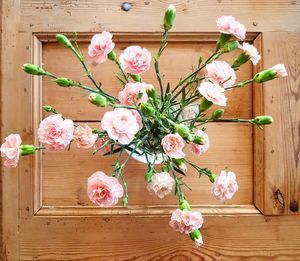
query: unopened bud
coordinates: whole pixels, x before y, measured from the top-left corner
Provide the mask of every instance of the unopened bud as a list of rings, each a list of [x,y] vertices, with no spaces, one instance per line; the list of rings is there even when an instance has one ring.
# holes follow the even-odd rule
[[[53,81],[55,82],[60,86],[65,87],[69,87],[74,86],[74,82],[70,79],[63,77],[59,77],[61,78],[57,78],[57,79]]]
[[[185,173],[187,172],[187,167],[183,160],[184,159],[173,159],[173,161],[180,170]]]
[[[151,84],[147,84],[146,87],[146,92],[149,98],[152,98],[154,105],[156,106],[158,105],[158,101],[156,91],[153,85]]]
[[[65,35],[61,34],[57,34],[56,37],[57,42],[62,46],[68,48],[73,48],[73,46],[70,41]]]
[[[254,117],[256,118],[252,121],[257,125],[268,125],[272,123],[273,123],[273,118],[271,116],[265,115],[263,115],[261,116]]]
[[[250,56],[245,52],[244,52],[240,54],[234,61],[232,66],[233,68],[237,68],[246,63],[250,58]]]
[[[146,116],[154,117],[156,112],[155,108],[153,108],[153,106],[148,103],[141,103],[141,109],[142,113]]]
[[[219,176],[217,175],[212,173],[212,174],[209,175],[209,179],[211,183],[214,183],[216,178]]]
[[[195,135],[192,135],[192,139],[191,140],[189,140],[198,145],[204,145],[205,143],[205,141],[203,137]]]
[[[106,98],[103,96],[97,93],[90,93],[90,95],[88,97],[89,101],[93,104],[99,107],[103,107],[107,106],[108,103]]]
[[[170,30],[173,26],[175,20],[176,14],[176,9],[174,5],[169,5],[165,12],[164,19],[164,29],[166,30]]]
[[[212,115],[213,120],[214,119],[218,119],[222,117],[223,117],[224,113],[224,109],[218,109],[214,111]]]
[[[45,110],[47,112],[57,113],[57,112],[52,106],[48,105],[44,105],[43,107],[42,105],[43,110]]]
[[[186,209],[187,210],[191,210],[189,203],[185,200],[181,200],[179,206],[180,209],[182,210]]]
[[[23,157],[25,155],[29,155],[34,153],[36,149],[34,145],[20,145],[20,153]]]
[[[233,51],[238,48],[239,44],[239,42],[235,40],[233,41],[228,42],[224,45],[223,50],[223,51],[227,53]]]
[[[189,127],[184,124],[175,124],[174,128],[177,133],[182,137],[186,139],[190,139],[191,137],[191,133]]]
[[[203,245],[203,241],[201,233],[199,230],[200,229],[197,229],[195,230],[189,234],[190,238],[195,242],[195,246],[198,247],[202,246]]]
[[[213,103],[209,101],[205,98],[203,97],[200,104],[199,105],[199,113],[205,112],[207,110],[213,105]]]
[[[142,80],[140,75],[137,75],[131,74],[131,78],[136,82],[141,82]]]
[[[116,61],[117,60],[117,56],[115,52],[114,51],[110,51],[112,52],[108,53],[108,58],[113,61]]]
[[[282,64],[278,64],[273,67],[258,73],[253,77],[254,82],[260,83],[274,79],[278,77],[285,77],[287,76],[287,72],[285,66]]]
[[[23,64],[23,69],[26,73],[34,75],[47,75],[47,72],[41,67],[31,64],[27,63],[28,64]]]

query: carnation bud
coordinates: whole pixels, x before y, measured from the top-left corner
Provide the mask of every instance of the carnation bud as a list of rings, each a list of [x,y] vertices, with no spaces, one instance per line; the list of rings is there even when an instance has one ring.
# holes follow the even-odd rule
[[[185,174],[187,171],[187,167],[183,160],[184,159],[173,159],[173,161],[179,169],[183,171]]]
[[[173,26],[176,15],[176,9],[174,5],[169,5],[165,12],[164,19],[164,25],[163,25],[165,30],[170,30]]]
[[[112,52],[108,53],[108,58],[113,61],[116,61],[117,60],[117,56],[115,52],[114,51],[110,51]]]
[[[47,112],[57,113],[57,112],[52,106],[48,105],[45,105],[41,107]]]
[[[203,97],[200,104],[199,105],[199,113],[205,112],[207,110],[213,105],[213,103],[209,101],[205,98]]]
[[[236,40],[228,42],[224,45],[223,50],[223,51],[227,53],[233,51],[238,48],[239,44],[240,43]]]
[[[212,115],[213,120],[214,119],[218,119],[222,117],[223,117],[224,113],[224,109],[218,109],[214,111]]]
[[[136,82],[141,82],[142,80],[140,75],[137,75],[131,74],[131,78]]]
[[[148,103],[141,103],[141,109],[142,113],[146,116],[154,117],[156,112],[155,108],[153,108],[153,106]]]
[[[33,154],[34,153],[36,149],[34,145],[22,145],[18,148],[20,148],[20,153],[22,156],[27,155]]]
[[[184,209],[189,210],[191,210],[189,203],[184,199],[185,200],[181,200],[179,205],[179,209],[184,210]]]
[[[212,173],[212,174],[209,175],[209,179],[211,183],[214,183],[216,178],[219,176],[217,175]]]
[[[254,81],[255,82],[260,83],[274,79],[278,77],[285,77],[287,76],[287,72],[285,66],[282,64],[278,64],[273,67],[266,70],[260,72],[255,75],[253,79]]]
[[[186,139],[191,139],[191,133],[189,127],[184,124],[175,124],[174,128],[177,133],[182,137]]]
[[[69,87],[74,86],[74,82],[70,79],[63,77],[59,77],[61,78],[57,78],[57,79],[53,81],[55,82],[60,86],[65,87]]]
[[[234,61],[232,66],[233,68],[237,68],[246,63],[250,58],[250,56],[245,52],[244,52],[240,54]]]
[[[203,241],[201,233],[199,230],[200,229],[197,229],[195,230],[189,234],[190,238],[195,242],[196,247],[198,247],[202,245],[203,243]]]
[[[261,116],[254,117],[256,118],[252,121],[257,125],[268,125],[272,123],[273,123],[273,118],[271,116],[265,115],[263,115]]]
[[[73,48],[73,46],[70,41],[66,36],[61,34],[57,34],[56,37],[57,42],[62,46],[68,48]]]
[[[90,95],[88,97],[89,101],[93,104],[99,107],[103,107],[107,106],[108,103],[106,98],[103,96],[97,93],[90,93]]]
[[[203,137],[195,135],[192,135],[192,139],[189,141],[191,141],[196,144],[200,145],[204,145],[205,143],[205,141]]]
[[[23,64],[23,69],[26,73],[34,75],[47,75],[47,72],[41,67],[31,64],[27,63],[28,64]]]
[[[146,92],[149,98],[152,98],[154,105],[156,106],[158,105],[158,101],[156,91],[153,85],[149,84],[147,84],[146,88]]]

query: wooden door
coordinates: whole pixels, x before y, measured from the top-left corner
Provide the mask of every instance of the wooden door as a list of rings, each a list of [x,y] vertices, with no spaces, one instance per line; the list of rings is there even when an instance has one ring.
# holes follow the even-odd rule
[[[146,169],[144,165],[131,160],[125,172],[130,193],[129,206],[104,209],[92,206],[86,195],[86,179],[97,170],[110,171],[112,159],[95,156],[72,147],[70,151],[38,154],[34,157],[23,158],[18,169],[2,169],[1,176],[2,239],[1,260],[300,260],[300,219],[299,215],[300,171],[299,163],[300,149],[300,103],[299,99],[300,37],[300,1],[191,1],[175,0],[175,4],[178,12],[176,24],[169,40],[170,44],[161,61],[166,81],[175,82],[195,65],[200,54],[206,58],[215,45],[216,37],[215,20],[222,15],[233,15],[248,28],[247,40],[254,43],[262,54],[262,63],[254,68],[248,63],[238,75],[240,80],[249,78],[257,70],[282,62],[287,66],[289,77],[266,83],[262,86],[250,86],[242,90],[235,90],[230,93],[226,116],[247,118],[260,114],[272,114],[276,122],[263,130],[256,130],[250,126],[231,123],[213,124],[209,126],[208,133],[211,138],[211,149],[206,155],[193,160],[216,171],[228,168],[237,174],[239,182],[239,191],[233,200],[222,204],[210,196],[210,183],[190,171],[186,182],[193,186],[193,193],[186,192],[193,208],[204,213],[205,222],[202,230],[204,245],[197,250],[188,238],[175,233],[168,225],[171,211],[176,208],[176,198],[171,196],[161,201],[148,194],[143,177]],[[50,104],[60,112],[78,122],[87,122],[95,127],[103,112],[90,105],[87,101],[85,92],[59,88],[48,80],[29,76],[22,71],[21,65],[26,62],[41,64],[50,71],[87,83],[80,66],[72,55],[54,41],[56,32],[78,32],[80,45],[85,54],[90,37],[95,33],[105,30],[113,32],[118,55],[127,45],[136,44],[144,46],[154,53],[159,44],[161,23],[164,10],[171,1],[130,1],[131,10],[126,12],[121,9],[122,1],[65,1],[1,0],[1,140],[10,133],[18,132],[28,145],[36,140],[36,129],[43,116],[40,105]],[[112,94],[116,94],[120,87],[110,72],[117,70],[112,63],[108,62],[100,66],[89,65],[93,73]],[[154,83],[153,67],[144,77],[145,82]],[[233,56],[227,55],[225,59],[231,60]]]

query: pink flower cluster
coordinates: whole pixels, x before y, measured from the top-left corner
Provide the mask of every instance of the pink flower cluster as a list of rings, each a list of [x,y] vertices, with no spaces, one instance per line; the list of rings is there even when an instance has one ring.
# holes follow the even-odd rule
[[[214,83],[219,84],[225,88],[227,88],[233,86],[236,80],[236,75],[234,70],[227,62],[221,61],[213,61],[213,62],[206,65],[206,68],[209,80],[213,82]]]
[[[218,84],[207,81],[204,81],[199,85],[198,89],[199,93],[209,101],[215,104],[222,106],[226,106],[227,99],[224,93],[225,91],[226,90],[218,85]]]
[[[200,145],[193,143],[190,144],[190,148],[193,153],[197,155],[200,155],[206,152],[209,148],[210,144],[208,135],[203,131],[201,130],[197,130],[195,133],[196,135],[204,138],[205,144],[201,145]]]
[[[70,143],[73,138],[74,127],[73,122],[72,120],[67,119],[63,119],[61,115],[59,114],[54,114],[44,119],[40,124],[38,130],[38,135],[39,141],[47,147],[47,149],[52,150],[60,150],[66,148]]]
[[[145,48],[143,48],[139,46],[131,46],[126,48],[119,58],[121,66],[122,69],[126,72],[136,75],[138,75],[149,70],[151,62],[151,53]]]
[[[199,228],[203,225],[203,221],[202,214],[198,212],[190,211],[186,209],[182,210],[178,209],[176,209],[172,214],[169,224],[174,230],[179,232],[181,233],[188,234]]]
[[[218,198],[222,201],[224,201],[228,199],[231,199],[237,191],[238,189],[238,184],[236,180],[236,175],[232,172],[221,171],[220,175],[217,177],[213,185],[212,190],[212,194]]]
[[[173,134],[169,134],[164,137],[161,141],[161,144],[166,155],[167,155],[171,158],[177,159],[186,157],[185,156],[185,153],[182,151],[185,145],[183,138],[178,134],[177,133]]]
[[[156,173],[152,178],[150,184],[149,182],[147,188],[149,192],[151,192],[155,194],[160,198],[163,198],[170,193],[171,193],[173,187],[175,183],[174,179],[172,178],[168,172],[159,172],[161,173]]]
[[[230,16],[223,16],[219,18],[218,18],[216,22],[218,28],[221,33],[233,35],[240,40],[244,40],[245,38],[246,30],[245,26],[236,21],[234,17]]]
[[[123,195],[124,191],[122,185],[119,183],[117,178],[107,176],[104,172],[98,171],[93,174],[88,178],[87,191],[88,196],[93,203],[101,207],[107,207],[112,206],[118,203],[119,197],[120,199]]]
[[[20,146],[22,142],[21,138],[19,134],[11,134],[5,138],[5,142],[2,144],[0,149],[1,151],[1,157],[5,158],[4,159],[4,166],[6,167],[10,167],[14,168],[17,167],[20,155]]]
[[[115,45],[112,41],[112,34],[108,32],[105,31],[100,34],[97,34],[92,37],[91,42],[88,48],[88,53],[95,63],[104,63],[107,59],[108,54],[114,49]]]
[[[147,102],[148,98],[146,91],[147,84],[143,82],[137,82],[133,83],[131,82],[126,84],[123,90],[119,92],[118,97],[122,105],[126,105],[130,106],[135,105],[138,103]]]
[[[80,126],[80,125],[75,128],[74,135],[74,140],[76,144],[79,148],[89,148],[93,147],[98,137],[98,135],[92,133],[92,129],[86,124],[85,123],[84,127]]]

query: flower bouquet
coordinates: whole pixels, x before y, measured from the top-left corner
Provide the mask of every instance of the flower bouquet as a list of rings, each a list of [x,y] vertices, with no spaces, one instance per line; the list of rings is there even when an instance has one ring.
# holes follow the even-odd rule
[[[91,106],[111,108],[104,114],[98,129],[83,125],[77,125],[71,120],[65,118],[49,104],[42,108],[51,115],[42,120],[37,132],[40,145],[24,145],[19,134],[10,134],[0,148],[5,167],[16,167],[20,157],[34,153],[40,150],[52,151],[67,149],[73,142],[79,148],[92,150],[93,154],[108,156],[118,154],[110,175],[98,170],[87,179],[87,194],[92,202],[101,207],[115,206],[122,197],[122,203],[125,207],[130,202],[123,170],[131,157],[147,164],[148,170],[145,176],[148,190],[162,199],[173,191],[178,198],[178,208],[171,215],[170,225],[174,230],[187,235],[199,246],[203,243],[200,231],[203,221],[201,213],[192,210],[184,194],[184,186],[189,187],[183,180],[189,166],[194,169],[201,175],[206,175],[212,184],[212,194],[222,201],[232,198],[238,189],[236,175],[232,172],[222,171],[219,175],[207,168],[203,168],[187,159],[183,149],[187,146],[195,155],[201,155],[209,149],[209,137],[205,132],[206,124],[213,122],[235,122],[252,124],[259,127],[273,122],[272,116],[257,116],[252,119],[224,118],[224,109],[218,109],[208,115],[207,110],[213,105],[226,106],[226,93],[235,88],[242,88],[251,83],[260,83],[288,75],[283,64],[279,64],[258,73],[251,78],[236,84],[236,73],[242,65],[249,61],[256,65],[261,57],[254,46],[244,41],[246,28],[231,16],[223,16],[217,20],[217,26],[220,33],[215,49],[207,60],[200,59],[196,68],[188,75],[180,79],[174,87],[169,84],[164,87],[159,67],[159,61],[167,46],[167,36],[174,23],[176,12],[175,7],[170,4],[164,15],[162,40],[157,54],[153,57],[157,81],[156,86],[143,82],[141,75],[149,69],[152,57],[148,50],[139,46],[129,46],[118,57],[114,50],[114,44],[111,33],[103,32],[92,37],[88,50],[88,55],[97,65],[110,60],[115,63],[119,71],[116,76],[122,86],[117,98],[106,92],[104,87],[95,80],[86,64],[86,60],[79,48],[76,33],[73,33],[72,43],[65,35],[57,34],[56,38],[59,44],[73,52],[83,67],[93,87],[84,85],[72,79],[55,75],[41,67],[31,64],[23,64],[23,70],[31,75],[49,77],[57,85],[64,88],[81,88],[87,92]],[[241,49],[232,64],[219,60],[223,54]],[[120,156],[125,153],[127,156],[123,162]]]

